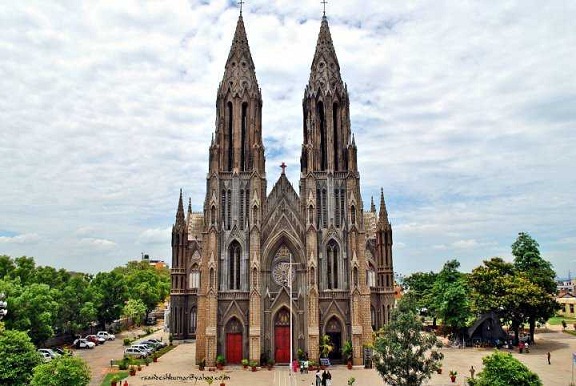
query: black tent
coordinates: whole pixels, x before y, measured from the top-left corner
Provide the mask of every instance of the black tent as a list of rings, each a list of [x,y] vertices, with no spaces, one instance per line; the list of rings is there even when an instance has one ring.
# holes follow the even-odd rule
[[[498,318],[494,312],[489,312],[480,316],[470,328],[468,328],[467,333],[469,341],[473,344],[484,344],[497,345],[498,342],[504,343],[507,338],[507,334],[503,329]]]

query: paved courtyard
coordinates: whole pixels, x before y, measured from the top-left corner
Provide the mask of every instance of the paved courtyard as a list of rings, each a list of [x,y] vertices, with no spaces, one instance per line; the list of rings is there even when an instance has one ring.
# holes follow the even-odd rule
[[[221,372],[199,371],[195,364],[195,342],[179,344],[175,349],[160,358],[159,362],[153,364],[127,379],[129,386],[207,385],[205,377],[226,377],[225,386],[311,386],[315,380],[313,372],[302,375],[293,373],[291,377],[286,367],[276,367],[270,371],[265,369],[253,372],[234,366],[228,366]],[[572,374],[572,352],[576,352],[576,337],[555,330],[549,332],[537,334],[536,339],[537,344],[532,346],[529,354],[511,353],[540,376],[545,386],[569,386]],[[468,371],[472,364],[478,373],[482,368],[482,357],[490,354],[493,350],[470,348],[463,349],[451,348],[442,348],[445,358],[443,362],[443,374],[434,374],[428,385],[466,385],[466,377],[470,375]],[[370,386],[385,385],[375,370],[359,368],[349,370],[344,366],[331,367],[333,386],[346,386],[348,377],[352,376],[356,378],[355,386]],[[449,370],[455,370],[459,373],[455,383],[451,383],[448,374]],[[546,355],[547,351],[551,352],[552,364],[548,366]],[[219,386],[221,381],[217,380],[212,384]]]

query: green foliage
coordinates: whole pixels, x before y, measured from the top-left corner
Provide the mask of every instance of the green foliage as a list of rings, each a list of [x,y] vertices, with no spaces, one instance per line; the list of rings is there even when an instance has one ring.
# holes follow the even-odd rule
[[[404,278],[404,284],[406,291],[405,296],[410,298],[415,302],[415,306],[419,309],[425,308],[429,310],[433,307],[431,306],[432,298],[432,291],[437,275],[436,273],[430,272],[425,273],[417,272],[409,276]]]
[[[91,283],[91,287],[95,302],[99,322],[104,325],[120,318],[122,311],[123,304],[128,300],[127,284],[124,275],[114,270],[111,272],[101,272],[97,274]]]
[[[351,360],[353,351],[352,341],[346,341],[343,345],[342,350],[342,354],[346,360]]]
[[[141,323],[146,312],[146,307],[143,302],[139,299],[129,299],[126,303],[123,309],[122,314],[127,317],[131,318],[137,325]]]
[[[418,317],[415,304],[408,300],[400,303],[398,308],[393,311],[391,321],[381,330],[377,333],[374,343],[374,363],[378,372],[387,384],[394,386],[414,386],[421,385],[426,379],[430,379],[433,372],[440,368],[443,354],[438,351],[442,346],[435,335],[422,332],[423,326]]]
[[[460,264],[457,260],[450,260],[444,264],[443,268],[436,277],[431,290],[431,300],[430,305],[432,310],[438,318],[442,319],[444,325],[454,332],[465,326],[468,319],[471,315],[470,309],[466,278],[465,275],[458,271]]]
[[[81,358],[76,356],[62,356],[40,365],[35,368],[33,377],[30,386],[85,386],[89,384],[91,377],[91,373],[89,368],[85,361]]]
[[[321,357],[327,358],[326,357],[333,351],[334,347],[332,343],[329,335],[322,335],[320,338],[320,343],[319,345]]]
[[[0,385],[27,385],[32,377],[32,369],[41,362],[41,357],[36,351],[35,347],[31,342],[29,337],[25,332],[10,330],[5,330],[0,333]]]
[[[477,378],[468,380],[470,386],[508,386],[512,384],[516,386],[542,386],[542,383],[537,374],[530,371],[525,365],[508,353],[496,352],[491,355],[483,358],[483,370],[477,374]]]

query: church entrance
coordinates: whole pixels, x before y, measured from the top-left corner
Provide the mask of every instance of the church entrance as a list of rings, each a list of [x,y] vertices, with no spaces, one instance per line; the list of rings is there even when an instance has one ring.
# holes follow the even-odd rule
[[[328,322],[326,326],[326,333],[330,338],[331,344],[333,345],[333,349],[329,355],[329,358],[332,360],[338,361],[342,359],[342,355],[341,351],[342,347],[342,329],[341,324],[336,317],[332,317]]]
[[[277,314],[275,322],[274,333],[274,338],[275,352],[274,359],[276,363],[289,363],[290,359],[290,318],[289,311],[283,307]]]
[[[236,363],[240,363],[242,358],[242,350],[243,346],[242,341],[242,329],[240,323],[237,318],[233,318],[227,323],[226,332],[226,362],[232,364]]]

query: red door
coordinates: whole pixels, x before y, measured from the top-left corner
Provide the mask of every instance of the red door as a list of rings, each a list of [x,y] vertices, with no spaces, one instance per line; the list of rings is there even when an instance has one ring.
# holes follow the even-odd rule
[[[242,358],[242,333],[227,333],[226,338],[226,363],[240,363]]]
[[[275,363],[289,363],[290,359],[290,331],[289,326],[275,326]]]

